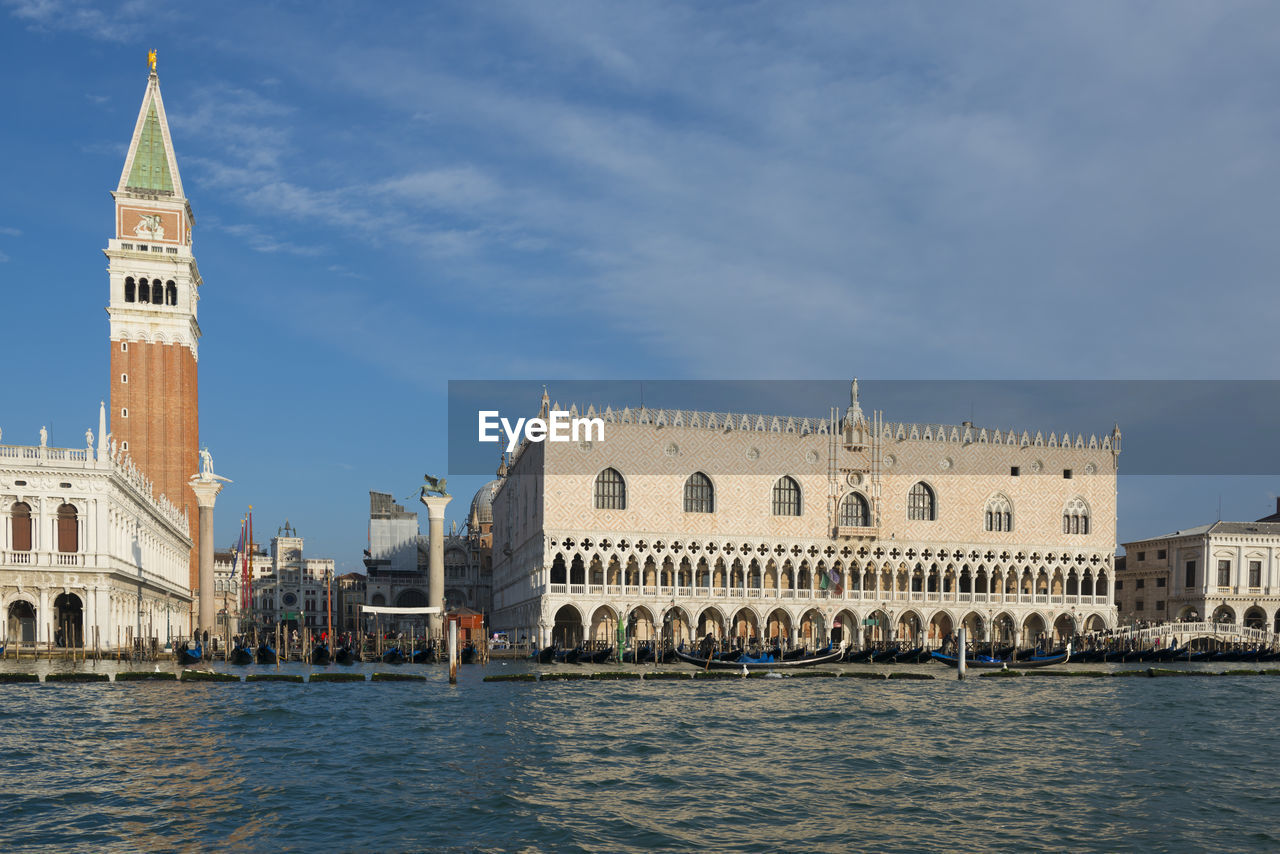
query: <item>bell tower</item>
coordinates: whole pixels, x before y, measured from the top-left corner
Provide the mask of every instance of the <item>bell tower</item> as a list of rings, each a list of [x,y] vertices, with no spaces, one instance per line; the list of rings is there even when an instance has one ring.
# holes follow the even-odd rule
[[[188,482],[199,470],[198,388],[197,375],[199,328],[196,315],[201,279],[192,250],[193,214],[182,188],[152,52],[148,56],[150,73],[118,186],[114,192],[115,224],[108,247],[110,342],[110,421],[112,438],[153,483],[156,491],[187,511],[193,541],[198,539],[196,498]],[[191,588],[198,587],[198,541],[191,551]]]

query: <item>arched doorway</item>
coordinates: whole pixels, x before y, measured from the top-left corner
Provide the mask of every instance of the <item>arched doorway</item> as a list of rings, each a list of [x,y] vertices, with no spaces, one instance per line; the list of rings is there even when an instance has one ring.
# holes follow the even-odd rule
[[[948,648],[954,640],[951,636],[954,630],[954,625],[950,614],[944,611],[938,611],[930,618],[929,633],[929,646],[936,648],[942,648],[946,643]]]
[[[858,635],[857,629],[858,621],[857,616],[847,610],[841,610],[833,620],[831,634],[833,644],[840,645],[851,645],[856,643]]]
[[[1074,620],[1069,614],[1062,614],[1055,620],[1053,628],[1053,640],[1056,647],[1064,646],[1067,642],[1071,641],[1076,633]]]
[[[600,606],[594,613],[591,620],[591,640],[608,645],[617,645],[617,634],[618,618],[613,609],[608,606]]]
[[[54,625],[55,639],[60,646],[80,646],[83,638],[83,606],[79,597],[71,593],[62,593],[54,600]]]
[[[425,593],[416,589],[407,589],[402,591],[396,596],[395,603],[395,607],[415,608],[424,607],[428,607],[428,600]]]
[[[709,635],[717,641],[725,637],[723,617],[717,609],[708,607],[698,615],[696,637],[700,640]]]
[[[791,635],[791,617],[784,609],[778,608],[772,611],[766,619],[765,637],[770,643],[789,642]]]
[[[907,644],[913,648],[922,644],[921,619],[915,611],[906,611],[899,617],[897,627],[897,639],[902,643]]]
[[[750,609],[742,608],[735,614],[732,623],[732,637],[745,646],[759,638],[759,628],[756,616]]]
[[[24,643],[36,643],[36,609],[31,603],[21,599],[10,604],[8,611],[8,617],[7,640]]]
[[[822,614],[816,609],[809,609],[802,615],[799,626],[801,644],[806,645],[811,648],[817,648],[827,643],[826,621]]]
[[[987,640],[987,627],[986,622],[982,616],[976,612],[971,612],[965,616],[961,622],[961,626],[966,629],[966,643],[972,643]]]
[[[1085,619],[1085,629],[1087,633],[1102,632],[1106,630],[1106,624],[1102,617],[1098,615],[1092,615]]]
[[[1003,645],[1013,645],[1015,634],[1015,624],[1012,616],[1007,613],[1002,612],[995,617],[992,622],[993,638],[996,643]]]
[[[677,646],[692,642],[692,631],[687,613],[681,608],[677,606],[669,609],[663,616],[663,640],[664,646],[668,643]]]
[[[1224,623],[1231,624],[1235,623],[1235,613],[1233,609],[1226,605],[1220,605],[1213,613],[1212,621],[1215,623]]]
[[[444,607],[446,611],[452,611],[469,606],[468,596],[464,590],[447,588],[444,595]]]
[[[876,610],[870,615],[864,628],[865,646],[882,645],[889,641],[891,634],[891,626],[888,614],[882,610]]]
[[[1038,614],[1032,614],[1024,618],[1022,630],[1022,644],[1023,648],[1034,647],[1043,647],[1046,641],[1047,627],[1043,618]]]
[[[1257,606],[1253,606],[1246,611],[1243,616],[1243,623],[1247,628],[1262,629],[1266,626],[1266,616],[1264,610]]]
[[[627,634],[630,640],[636,642],[650,642],[654,640],[655,633],[653,614],[645,607],[641,606],[632,610],[628,615]]]
[[[565,604],[556,612],[552,632],[552,642],[558,646],[565,648],[577,647],[582,641],[582,622],[580,612],[572,605]]]

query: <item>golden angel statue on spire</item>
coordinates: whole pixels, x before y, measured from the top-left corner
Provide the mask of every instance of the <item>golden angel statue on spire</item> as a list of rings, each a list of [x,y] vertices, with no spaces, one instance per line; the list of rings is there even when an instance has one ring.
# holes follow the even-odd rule
[[[147,53],[147,60],[150,71],[154,73],[156,70],[156,51],[153,49]]]

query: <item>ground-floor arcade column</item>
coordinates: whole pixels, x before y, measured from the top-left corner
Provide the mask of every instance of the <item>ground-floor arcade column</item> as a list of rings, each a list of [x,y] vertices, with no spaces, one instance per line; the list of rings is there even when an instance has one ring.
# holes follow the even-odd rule
[[[36,638],[38,643],[45,643],[51,640],[53,618],[48,590],[42,586],[39,590],[39,605],[36,614]]]

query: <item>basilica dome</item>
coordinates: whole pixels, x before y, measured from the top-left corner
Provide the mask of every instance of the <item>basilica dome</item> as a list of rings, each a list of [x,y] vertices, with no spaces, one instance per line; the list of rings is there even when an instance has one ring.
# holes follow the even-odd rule
[[[487,483],[477,491],[472,501],[468,518],[474,524],[488,525],[492,523],[492,504],[494,496],[502,482],[501,480],[494,480]]]

